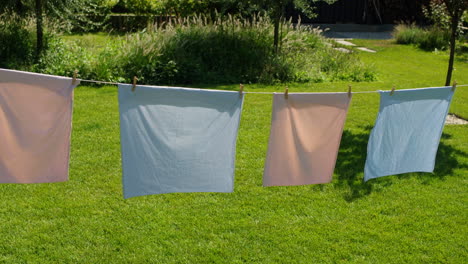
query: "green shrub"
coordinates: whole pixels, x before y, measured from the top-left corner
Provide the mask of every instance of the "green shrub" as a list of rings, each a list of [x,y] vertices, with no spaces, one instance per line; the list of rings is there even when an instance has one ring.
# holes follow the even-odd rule
[[[109,41],[106,46],[98,51],[89,49],[85,47],[81,41],[75,42],[65,42],[59,38],[53,38],[49,44],[49,49],[43,53],[38,63],[32,67],[32,71],[64,76],[72,76],[74,71],[78,70],[80,78],[87,79],[121,82],[125,80],[121,76],[120,68],[117,64],[116,56],[117,56],[121,47],[120,43],[116,41]]]
[[[448,48],[450,39],[450,34],[448,31],[441,29],[437,27],[431,27],[427,29],[422,29],[413,24],[411,25],[405,25],[401,24],[396,27],[393,34],[395,39],[398,44],[415,44],[420,48],[426,50],[434,50],[436,49],[443,50]]]
[[[249,21],[229,16],[223,19],[219,18],[215,21],[210,22],[208,18],[203,16],[198,16],[187,19],[182,19],[174,23],[160,27],[151,28],[147,32],[128,36],[123,51],[119,57],[124,72],[139,76],[143,82],[161,84],[218,83],[261,82],[266,83],[292,81],[307,82],[311,81],[318,82],[329,80],[344,80],[367,81],[375,79],[375,73],[370,68],[363,66],[353,54],[341,54],[331,48],[317,30],[299,26],[294,26],[289,22],[285,22],[282,27],[283,37],[279,54],[273,51],[273,25],[267,16],[255,16]],[[320,63],[328,63],[330,56],[335,62],[334,66],[324,66]]]
[[[263,71],[275,58],[271,48],[273,41],[269,23],[261,18],[247,24],[242,23],[240,19],[235,19],[231,17],[227,20],[219,20],[209,23],[206,17],[194,17],[190,19],[183,19],[162,27],[151,28],[145,33],[130,35],[127,40],[124,51],[120,57],[126,71],[143,77],[143,81],[147,82],[171,84],[176,83],[224,82],[228,83],[235,82],[256,82],[262,74],[268,74]],[[282,63],[278,59],[275,64]]]
[[[417,44],[421,38],[424,34],[424,30],[413,24],[408,25],[402,24],[400,24],[395,27],[395,29],[393,33],[395,39],[398,44]]]
[[[375,70],[369,66],[360,61],[356,54],[352,53],[346,53],[333,49],[333,46],[326,39],[321,36],[321,31],[317,29],[299,28],[289,31],[285,39],[283,39],[282,51],[287,55],[290,67],[294,76],[292,80],[298,82],[313,82],[336,81],[372,81],[376,80]]]
[[[114,37],[101,47],[89,47],[89,41],[65,42],[60,39],[54,39],[50,43],[51,48],[40,58],[40,63],[34,66],[35,71],[51,74],[70,76],[76,68],[81,78],[123,82],[131,82],[132,76],[138,76],[139,83],[164,85],[206,83],[269,83],[295,81],[300,82],[317,82],[341,80],[358,81],[371,81],[375,79],[375,73],[373,69],[365,65],[353,54],[344,54],[333,49],[326,39],[320,35],[320,31],[298,25],[294,26],[289,22],[285,22],[282,27],[281,50],[276,54],[273,49],[273,25],[267,16],[254,16],[252,20],[246,20],[230,16],[211,21],[206,16],[197,16],[191,18],[181,19],[162,26],[147,28],[144,32],[129,34],[124,37]]]
[[[22,19],[17,16],[9,16],[5,14],[0,15],[0,67],[7,68],[21,68],[26,65],[30,65],[33,63],[35,52],[35,42],[36,42],[34,26],[29,19]]]
[[[449,48],[450,36],[450,32],[437,28],[433,27],[425,31],[425,35],[424,33],[419,40],[418,45],[421,49],[427,50],[429,51],[437,49],[445,50],[445,49]]]

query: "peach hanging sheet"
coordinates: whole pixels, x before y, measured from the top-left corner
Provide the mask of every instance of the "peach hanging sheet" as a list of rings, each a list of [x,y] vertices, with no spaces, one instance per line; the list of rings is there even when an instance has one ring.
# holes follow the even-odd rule
[[[68,180],[68,174],[73,94],[73,89],[79,83],[71,84],[73,79],[62,77],[0,69],[0,183],[34,183],[59,182]]]
[[[331,181],[335,165],[340,142],[349,104],[351,100],[347,93],[323,93],[289,94],[288,99],[282,94],[275,93],[273,97],[273,109],[271,129],[268,150],[263,179],[263,186],[277,186],[298,185],[327,183]]]

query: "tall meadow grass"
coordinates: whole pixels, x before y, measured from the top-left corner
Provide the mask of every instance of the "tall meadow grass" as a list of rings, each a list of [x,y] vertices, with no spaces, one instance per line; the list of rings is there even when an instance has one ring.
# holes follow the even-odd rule
[[[430,51],[436,49],[440,50],[444,50],[448,48],[450,39],[450,33],[447,31],[433,26],[425,29],[419,27],[414,24],[407,25],[401,24],[397,25],[393,33],[395,39],[398,44],[413,44],[417,45],[421,49]]]
[[[90,47],[79,41],[66,41],[58,37],[50,38],[49,47],[37,64],[30,65],[29,69],[44,73],[71,76],[74,70],[78,70],[81,78],[123,82],[130,82],[133,76],[138,76],[139,83],[165,85],[207,83],[227,84],[236,83],[318,82],[341,80],[358,81],[373,81],[376,75],[371,67],[362,63],[355,54],[345,54],[333,49],[332,44],[322,36],[320,30],[285,21],[281,24],[281,47],[277,53],[273,48],[273,23],[267,15],[257,14],[248,19],[238,16],[218,16],[214,19],[203,15],[175,19],[167,23],[149,26],[141,32],[128,34],[124,36],[110,38],[102,48]]]
[[[170,84],[179,83],[219,83],[258,82],[267,83],[293,81],[306,82],[318,82],[338,80],[346,80],[367,81],[375,79],[375,73],[368,67],[364,65],[352,54],[343,54],[333,49],[326,39],[320,35],[320,30],[293,24],[289,21],[284,21],[281,28],[281,50],[276,54],[273,49],[273,24],[267,16],[256,15],[249,19],[229,15],[212,20],[205,16],[196,16],[174,20],[169,23],[149,28],[144,33],[127,35],[125,47],[119,56],[127,72],[143,77],[145,82]]]

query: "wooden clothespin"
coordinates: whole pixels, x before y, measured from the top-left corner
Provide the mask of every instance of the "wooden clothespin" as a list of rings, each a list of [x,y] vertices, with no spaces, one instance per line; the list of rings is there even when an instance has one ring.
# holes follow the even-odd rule
[[[455,91],[457,83],[455,80],[453,83],[452,89],[450,90]]]
[[[239,97],[242,98],[244,88],[243,84],[240,84]]]
[[[349,85],[348,88],[348,96],[350,99],[352,95],[352,91],[351,93],[352,89],[351,85]]]
[[[72,81],[72,85],[75,85],[77,80],[77,78],[78,70],[74,70],[73,78]]]
[[[288,87],[286,86],[284,95],[286,100],[287,98],[288,100]]]
[[[391,90],[390,95],[391,96],[394,94],[395,90],[395,86],[393,86]]]
[[[136,88],[136,84],[138,79],[136,76],[134,76],[133,81],[133,83],[131,91],[134,92]]]

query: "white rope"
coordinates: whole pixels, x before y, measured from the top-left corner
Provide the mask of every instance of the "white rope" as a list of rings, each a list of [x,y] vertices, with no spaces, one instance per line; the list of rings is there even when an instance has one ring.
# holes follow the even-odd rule
[[[125,83],[110,82],[102,81],[88,80],[82,79],[76,79],[82,82],[94,83],[101,84],[108,84],[112,85],[127,84]],[[351,94],[359,94],[374,93],[378,93],[379,91],[380,90],[376,90],[374,91],[367,91],[351,92]],[[267,94],[271,95],[275,93],[273,92],[242,92],[245,94]],[[463,84],[465,85],[458,85],[455,87],[464,87],[468,86],[468,84]],[[428,88],[426,87],[422,87],[418,88],[410,88],[413,89],[417,89]],[[310,93],[308,92],[298,92],[299,94],[302,93]],[[345,91],[343,91],[343,93],[348,93]],[[452,87],[450,86],[443,86],[446,87]]]
[[[122,83],[111,82],[99,81],[92,80],[76,79],[79,80],[81,82],[95,83],[100,84],[106,84],[117,85]]]
[[[273,92],[244,92],[242,93],[249,94],[270,94],[271,95],[275,93]]]

